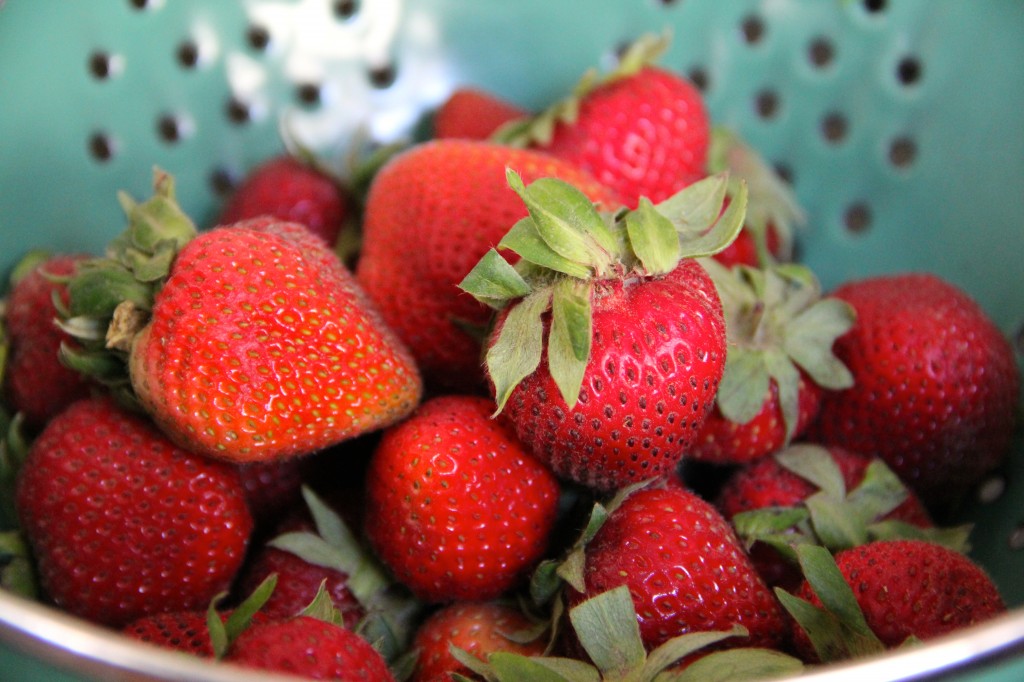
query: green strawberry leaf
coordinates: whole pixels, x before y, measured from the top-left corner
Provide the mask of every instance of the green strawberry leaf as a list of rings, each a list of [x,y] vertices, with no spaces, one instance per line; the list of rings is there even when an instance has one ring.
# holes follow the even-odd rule
[[[69,281],[67,287],[70,304],[68,310],[70,318],[86,317],[97,318],[101,321],[108,320],[117,306],[125,301],[129,301],[141,309],[148,310],[152,307],[152,288],[136,280],[131,271],[110,260],[99,259],[85,262],[79,266],[76,276]]]
[[[519,682],[526,680],[541,682],[599,682],[599,677],[591,666],[583,662],[565,658],[533,658],[506,652],[496,651],[488,656],[489,667],[498,682]]]
[[[731,631],[700,631],[690,632],[670,639],[653,650],[647,657],[640,679],[653,680],[668,667],[687,656],[703,649],[711,645],[732,637],[746,637],[749,633],[745,627],[736,624]]]
[[[621,586],[587,599],[569,610],[569,617],[580,642],[595,665],[605,678],[622,679],[631,671],[639,669],[644,665],[646,654],[641,638],[633,600],[627,587]]]
[[[597,273],[607,272],[617,242],[592,202],[583,192],[565,181],[551,177],[539,178],[526,187],[520,176],[512,169],[507,169],[506,176],[508,184],[522,199],[544,242],[555,252],[570,261],[587,266]]]
[[[591,276],[592,272],[590,267],[566,258],[553,249],[542,237],[536,222],[532,217],[527,217],[518,221],[500,241],[497,247],[510,249],[527,262],[553,271],[580,278],[587,278]]]
[[[680,230],[682,251],[681,258],[694,258],[711,256],[724,250],[735,240],[742,228],[747,204],[747,191],[744,183],[736,184],[729,205],[706,231],[694,234],[688,230]],[[698,181],[695,185],[714,180],[714,175],[710,179]]]
[[[795,676],[804,671],[804,665],[801,660],[780,651],[763,648],[749,647],[751,648],[735,648],[723,651],[712,652],[687,665],[685,669],[678,671],[669,671],[655,678],[655,682],[734,682],[742,680],[764,680]]]
[[[277,574],[271,574],[260,583],[253,592],[240,603],[226,619],[222,619],[218,606],[227,597],[227,593],[217,594],[208,607],[206,617],[208,631],[215,659],[221,660],[227,651],[241,633],[249,627],[253,617],[266,603],[272,595],[278,580]]]
[[[851,508],[862,523],[866,524],[882,517],[894,510],[907,499],[909,492],[900,478],[880,459],[875,459],[866,468],[863,480],[847,496],[847,505]]]
[[[685,240],[696,238],[706,233],[715,223],[720,218],[729,183],[728,175],[723,173],[706,177],[683,188],[671,196],[658,203],[655,207],[657,211],[671,221],[680,237]]]
[[[820,445],[800,443],[789,447],[775,454],[775,458],[783,467],[811,483],[833,499],[840,500],[844,499],[846,495],[846,485],[841,471],[826,448]]]
[[[327,580],[325,577],[321,582],[317,592],[313,599],[298,615],[314,618],[341,626],[345,626],[344,620],[342,614],[336,607],[326,587]]]
[[[661,275],[673,271],[678,265],[682,251],[678,234],[674,225],[666,216],[659,212],[647,197],[641,197],[637,209],[626,214],[625,221],[627,231],[632,249],[642,265],[645,272],[650,275]]]
[[[815,533],[821,544],[833,551],[837,551],[864,544],[868,539],[867,531],[862,519],[852,512],[848,506],[825,492],[819,492],[809,497],[803,502],[810,514]]]
[[[921,527],[894,519],[889,519],[867,525],[868,536],[871,540],[916,539],[936,543],[965,554],[971,552],[971,545],[969,540],[973,527],[970,523],[949,527],[938,526],[934,527]]]
[[[27,540],[20,531],[16,530],[0,531],[0,588],[30,600],[35,600],[41,597],[30,549]]]
[[[502,309],[510,300],[523,297],[530,292],[531,287],[508,261],[492,247],[457,286],[493,309]]]
[[[771,507],[741,512],[733,516],[731,521],[738,535],[749,549],[756,542],[761,542],[769,545],[788,560],[797,563],[797,557],[794,547],[798,544],[812,542],[811,532],[807,526],[811,514],[804,507]]]
[[[563,399],[570,408],[574,407],[578,399],[584,375],[590,356],[592,331],[591,310],[592,282],[568,278],[561,278],[554,284],[551,302],[552,313],[548,347],[548,366],[552,377],[558,387]]]
[[[771,379],[777,387],[779,408],[782,414],[785,427],[785,442],[788,443],[793,438],[797,426],[799,410],[799,384],[800,378],[798,370],[785,353],[779,350],[766,350],[763,355],[765,362],[765,367]]]
[[[725,367],[716,397],[716,404],[724,417],[737,424],[745,424],[755,417],[760,411],[769,393],[770,379],[763,353],[736,345],[728,345]]]
[[[487,351],[485,358],[487,369],[495,388],[497,408],[495,414],[500,413],[515,387],[526,377],[533,373],[539,365],[543,354],[543,335],[544,327],[542,316],[550,306],[552,291],[548,288],[534,291],[509,309],[496,340]]]
[[[853,326],[855,315],[852,306],[838,299],[825,297],[796,316],[786,328],[783,345],[787,354],[817,383],[823,387],[834,390],[844,389],[853,386],[853,376],[845,365],[832,352],[834,341],[847,332]]]

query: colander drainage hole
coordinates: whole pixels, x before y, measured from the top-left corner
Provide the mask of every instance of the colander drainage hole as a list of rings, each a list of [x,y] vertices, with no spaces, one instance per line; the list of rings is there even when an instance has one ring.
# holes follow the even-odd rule
[[[254,50],[262,52],[268,49],[271,41],[271,35],[268,29],[259,25],[251,25],[246,32],[246,41]]]
[[[861,234],[870,229],[873,219],[870,207],[865,202],[859,201],[848,206],[843,217],[843,224],[847,231],[853,234]]]
[[[819,69],[823,69],[827,67],[834,61],[835,55],[835,49],[831,40],[825,37],[819,37],[811,41],[808,47],[808,58],[812,66]]]
[[[899,83],[904,86],[910,86],[915,84],[921,80],[923,73],[923,67],[919,59],[913,56],[906,56],[897,65],[896,73]]]
[[[179,64],[186,69],[193,69],[197,67],[200,61],[200,52],[198,44],[191,40],[186,40],[179,45],[176,52],[176,57]]]
[[[821,131],[824,138],[827,142],[835,144],[839,143],[846,137],[848,130],[848,123],[845,115],[839,112],[830,112],[823,117],[821,124]]]
[[[336,17],[343,20],[349,19],[355,15],[359,8],[359,3],[355,0],[336,0],[333,4],[333,11]]]
[[[249,123],[252,119],[252,115],[251,106],[247,103],[235,97],[231,97],[227,103],[226,108],[226,114],[229,120],[234,124],[243,125]]]
[[[238,176],[229,169],[225,167],[217,167],[212,170],[208,179],[209,186],[212,192],[217,196],[224,197],[228,195],[237,187],[238,181]]]
[[[707,70],[702,66],[693,66],[687,73],[688,79],[693,83],[696,88],[702,92],[706,92],[709,88],[710,82],[709,76]]]
[[[1019,525],[1011,532],[1008,544],[1011,550],[1017,551],[1024,550],[1024,523]]]
[[[164,114],[158,118],[157,124],[157,128],[159,136],[162,140],[168,143],[174,144],[189,136],[192,131],[192,126],[190,121],[186,118],[179,115],[171,114]]]
[[[743,38],[746,43],[752,45],[759,43],[763,39],[765,32],[765,24],[762,18],[756,15],[749,15],[742,20],[740,27]]]
[[[388,87],[396,81],[397,73],[394,64],[386,64],[378,67],[371,68],[368,73],[370,82],[374,87],[383,89]]]
[[[1006,487],[1006,479],[1001,475],[994,475],[983,482],[979,487],[977,491],[977,498],[980,504],[990,504],[998,500],[1004,494]]]
[[[756,94],[754,102],[755,111],[759,117],[765,120],[773,119],[777,114],[780,106],[778,94],[774,90],[766,89]]]
[[[115,76],[120,73],[123,62],[121,58],[99,49],[91,54],[88,61],[88,71],[98,80],[107,80]]]
[[[875,13],[884,11],[887,7],[887,0],[864,0],[863,5],[868,12]]]
[[[295,93],[297,100],[301,103],[308,105],[318,105],[321,101],[321,88],[320,84],[314,83],[303,83],[296,86]]]
[[[897,168],[904,169],[912,165],[916,159],[917,151],[917,146],[915,140],[907,136],[901,136],[892,140],[890,144],[888,157],[891,164]]]
[[[91,156],[98,161],[102,162],[106,162],[112,159],[116,152],[116,145],[114,140],[111,136],[104,132],[96,132],[89,137],[88,144],[88,149]]]

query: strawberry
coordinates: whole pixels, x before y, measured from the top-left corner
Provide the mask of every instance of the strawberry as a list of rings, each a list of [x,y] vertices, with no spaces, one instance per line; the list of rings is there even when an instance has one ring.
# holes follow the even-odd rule
[[[386,430],[372,458],[367,476],[367,506],[365,528],[370,544],[399,581],[421,599],[429,602],[486,601],[520,584],[546,550],[557,511],[559,488],[554,475],[531,455],[500,420],[489,419],[494,404],[484,397],[449,395],[429,399],[408,419]]]
[[[831,352],[836,337],[848,331],[853,323],[853,310],[843,301],[822,297],[817,279],[809,269],[795,264],[758,269],[744,265],[727,269],[712,259],[704,262],[719,291],[726,322],[728,353],[723,376],[714,407],[687,456],[694,459],[721,464],[750,462],[778,450],[803,433],[818,413],[822,391],[850,387],[853,376]]]
[[[743,187],[724,215],[720,216],[727,180],[719,176],[697,183],[657,206],[644,199],[639,209],[602,215],[579,191],[562,181],[546,178],[527,185],[511,170],[508,179],[527,205],[531,216],[516,224],[500,244],[522,257],[514,268],[496,251],[488,252],[460,286],[499,310],[484,361],[499,410],[507,414],[521,440],[559,475],[594,489],[607,491],[653,477],[668,477],[692,444],[714,402],[725,361],[725,324],[718,295],[708,273],[692,257],[712,254],[732,240],[742,223]]]
[[[204,658],[218,658],[218,653],[215,649],[208,625],[210,613],[208,609],[158,613],[141,617],[125,625],[119,632],[128,638]],[[273,619],[262,611],[258,611],[249,617],[252,623],[269,622]],[[230,609],[216,614],[227,627],[230,619],[236,612]]]
[[[301,501],[300,491],[303,481],[303,460],[293,458],[282,460],[246,463],[238,465],[238,471],[244,487],[248,504],[258,528],[274,524],[289,510]]]
[[[880,456],[929,505],[954,505],[1008,455],[1022,382],[1012,346],[988,316],[963,290],[933,274],[901,273],[852,280],[837,288],[831,296],[848,302],[856,310],[857,320],[852,329],[836,341],[835,353],[854,375],[854,386],[825,396],[818,420],[809,433],[814,440]]]
[[[217,593],[226,590],[242,563],[253,524],[237,471],[228,464],[199,457],[172,445],[146,418],[124,410],[105,397],[79,400],[51,420],[31,446],[17,481],[16,503],[22,527],[37,559],[40,583],[54,604],[82,618],[116,627],[147,614],[205,607]]]
[[[454,89],[437,109],[433,119],[433,136],[438,139],[455,138],[484,140],[488,138],[504,125],[529,116],[527,111],[489,91],[470,86],[464,86]]]
[[[701,92],[689,81],[677,73],[652,65],[667,46],[667,41],[647,36],[639,40],[623,55],[617,69],[599,78],[588,72],[569,96],[519,125],[509,125],[499,139],[514,144],[533,147],[575,164],[621,195],[627,206],[636,207],[643,196],[657,203],[705,176],[710,136],[710,123]]]
[[[395,422],[413,410],[421,394],[421,381],[411,357],[378,316],[348,270],[324,242],[296,223],[283,223],[266,216],[196,234],[191,222],[174,204],[172,179],[158,172],[155,197],[140,205],[125,199],[131,224],[111,246],[112,255],[88,265],[69,284],[72,299],[65,328],[77,331],[91,345],[80,355],[68,354],[67,361],[86,372],[99,368],[108,382],[139,403],[173,441],[194,452],[235,462],[268,461],[307,454]]]
[[[733,472],[723,485],[716,499],[716,505],[749,547],[752,561],[769,585],[795,588],[802,579],[791,546],[801,542],[813,542],[837,551],[880,538],[917,537],[940,541],[961,549],[966,546],[966,529],[937,529],[919,498],[896,478],[882,460],[834,446],[827,448],[802,442],[751,463]]]
[[[511,225],[526,215],[526,209],[505,182],[505,167],[513,167],[529,179],[545,176],[561,177],[581,188],[591,198],[615,209],[620,203],[613,192],[570,164],[536,152],[479,141],[443,140],[420,144],[396,156],[379,171],[368,193],[363,230],[363,248],[356,272],[360,284],[374,300],[386,322],[410,348],[428,384],[449,392],[483,392],[485,382],[479,360],[482,330],[489,320],[489,310],[456,287],[486,251],[498,243]]]
[[[311,161],[286,153],[268,159],[249,172],[227,200],[215,222],[220,226],[262,216],[272,216],[282,221],[302,224],[330,245],[335,245],[351,211],[350,200],[337,179]]]
[[[529,637],[528,633],[535,629],[535,623],[519,609],[511,605],[497,602],[455,602],[439,609],[429,616],[418,628],[413,643],[413,650],[417,651],[417,663],[410,682],[448,682],[453,672],[468,676],[472,671],[460,663],[450,651],[453,646],[482,660],[494,652],[513,652],[528,656],[544,654],[546,643],[543,639]]]
[[[730,629],[738,624],[747,630],[746,645],[772,648],[782,644],[786,628],[779,605],[750,562],[731,526],[711,504],[684,488],[679,486],[645,487],[631,493],[617,506],[612,507],[606,520],[586,546],[582,574],[569,580],[568,600],[571,606],[617,587],[627,585],[636,611],[642,641],[648,650],[684,633]]]
[[[311,679],[384,682],[391,682],[395,680],[385,660],[370,643],[351,630],[331,622],[306,614],[284,620],[255,624],[239,634],[223,660],[246,668],[285,673]]]
[[[71,343],[72,339],[56,325],[57,310],[55,304],[66,305],[68,296],[64,282],[88,256],[84,254],[53,254],[33,252],[27,255],[12,273],[10,291],[6,298],[3,314],[9,350],[3,372],[3,385],[5,400],[12,410],[22,414],[26,425],[33,430],[39,429],[51,418],[74,401],[87,396],[90,387],[85,378],[59,362],[59,350],[62,343]]]
[[[794,629],[794,642],[797,652],[804,660],[828,662],[895,648],[910,640],[930,640],[995,617],[1007,610],[996,586],[982,568],[962,553],[940,545],[920,540],[890,540],[873,542],[840,552],[834,558],[823,548],[808,545],[801,552],[801,564],[807,577],[795,596],[780,591],[780,597],[800,627]]]

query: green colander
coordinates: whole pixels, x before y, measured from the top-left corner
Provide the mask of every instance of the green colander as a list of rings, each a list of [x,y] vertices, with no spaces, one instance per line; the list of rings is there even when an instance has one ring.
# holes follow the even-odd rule
[[[608,67],[617,49],[644,33],[670,31],[672,46],[661,62],[698,82],[715,120],[739,131],[791,182],[810,219],[798,236],[801,256],[829,287],[851,277],[910,269],[936,272],[972,293],[1007,334],[1021,338],[1024,297],[1024,2],[1013,0],[300,0],[0,0],[0,267],[5,274],[28,247],[97,251],[124,226],[116,191],[148,197],[154,165],[176,174],[179,200],[199,224],[212,219],[225,191],[251,166],[281,149],[281,128],[328,157],[342,159],[367,144],[409,140],[420,130],[424,115],[459,84],[479,84],[525,107],[541,107],[568,88],[589,66]],[[895,679],[1024,680],[1024,443],[1019,440],[1007,466],[982,485],[967,520],[975,523],[974,555],[995,577],[1012,611],[997,621],[912,650],[815,672],[807,680]],[[149,650],[43,607],[0,592],[0,680],[164,679],[172,680],[240,680],[232,671]]]

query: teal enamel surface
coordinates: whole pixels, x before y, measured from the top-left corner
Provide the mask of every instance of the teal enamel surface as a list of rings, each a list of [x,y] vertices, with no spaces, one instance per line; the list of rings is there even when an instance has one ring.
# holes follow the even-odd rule
[[[480,84],[526,107],[543,107],[592,66],[607,67],[616,48],[644,32],[670,30],[673,43],[661,63],[700,80],[714,120],[734,127],[787,175],[810,218],[798,235],[801,255],[829,287],[851,277],[900,270],[932,270],[974,295],[1008,335],[1024,326],[1024,124],[1024,4],[1018,0],[896,0],[868,3],[849,0],[517,0],[361,0],[350,17],[336,14],[330,0],[90,0],[8,0],[0,3],[0,272],[5,273],[28,247],[96,251],[123,227],[117,191],[147,197],[154,165],[175,173],[180,202],[201,226],[210,223],[219,205],[217,177],[240,177],[250,166],[280,149],[279,126],[286,125],[300,140],[340,161],[355,138],[387,143],[417,134],[425,116],[456,84]],[[1003,492],[973,509],[975,556],[993,573],[1011,606],[1024,609],[1024,541],[1012,541],[1024,524],[1024,443],[1018,442],[1005,474]],[[43,679],[44,663],[1,646],[0,678]],[[959,672],[956,680],[1024,680],[1024,660],[1012,659],[993,667]],[[98,159],[94,138],[108,142],[111,156]]]

